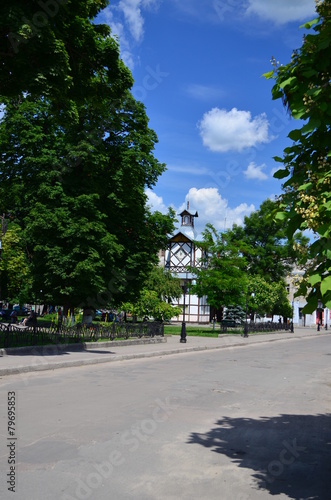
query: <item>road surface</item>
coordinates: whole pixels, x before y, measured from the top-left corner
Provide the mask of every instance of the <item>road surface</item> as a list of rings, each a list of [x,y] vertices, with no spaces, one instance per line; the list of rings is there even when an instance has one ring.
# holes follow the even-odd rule
[[[331,494],[331,335],[216,350],[110,363],[3,377],[0,381],[0,483],[2,499],[29,500],[201,500],[263,500],[267,499],[330,500]]]

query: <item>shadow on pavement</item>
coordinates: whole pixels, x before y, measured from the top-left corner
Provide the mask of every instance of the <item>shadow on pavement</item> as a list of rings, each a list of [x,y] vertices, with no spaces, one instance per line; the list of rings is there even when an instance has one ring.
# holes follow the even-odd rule
[[[103,354],[115,354],[115,352],[107,350],[85,349],[84,346],[74,347],[72,349],[68,347],[62,349],[55,345],[51,345],[47,346],[30,348],[21,348],[21,350],[16,348],[12,349],[7,349],[7,354],[11,356],[55,356],[68,355],[72,353],[80,353]]]
[[[331,496],[331,415],[289,415],[286,414],[274,417],[262,417],[258,419],[224,417],[217,421],[214,428],[205,434],[191,433],[188,443],[202,445],[214,452],[225,455],[240,467],[253,470],[252,477],[258,490],[267,490],[272,495],[286,494],[290,499],[303,500],[328,500]]]

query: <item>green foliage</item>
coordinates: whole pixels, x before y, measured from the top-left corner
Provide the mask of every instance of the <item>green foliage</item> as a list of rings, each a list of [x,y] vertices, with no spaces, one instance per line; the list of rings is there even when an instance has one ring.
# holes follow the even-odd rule
[[[182,292],[179,279],[171,275],[171,273],[156,265],[152,269],[146,281],[145,286],[141,292],[139,298],[134,303],[126,302],[121,305],[121,309],[128,313],[135,315],[141,318],[147,317],[151,317],[158,321],[169,321],[172,317],[180,315],[183,310],[179,307],[170,305],[172,300],[181,296]]]
[[[290,63],[276,68],[267,77],[276,80],[272,92],[273,99],[282,99],[290,114],[296,119],[301,120],[301,127],[293,131],[288,135],[293,142],[291,146],[286,148],[282,159],[283,169],[275,176],[287,178],[283,188],[283,193],[280,199],[278,211],[287,222],[288,233],[291,237],[298,230],[309,229],[314,232],[316,240],[310,246],[306,258],[306,274],[297,295],[308,296],[308,303],[303,312],[308,313],[316,309],[318,299],[322,300],[324,306],[331,307],[330,273],[331,269],[331,227],[330,223],[331,211],[331,162],[330,139],[331,107],[330,101],[331,93],[330,85],[331,71],[330,49],[331,43],[331,0],[325,0],[317,3],[316,9],[319,17],[303,27],[313,30],[304,37],[302,46],[293,53]]]
[[[245,257],[247,264],[246,270],[249,275],[253,276],[258,275],[271,282],[278,282],[284,279],[288,274],[292,268],[294,263],[300,263],[305,252],[309,240],[300,233],[289,239],[286,233],[286,227],[281,220],[273,219],[272,215],[277,207],[277,203],[268,199],[263,202],[258,210],[245,217],[243,226],[234,225],[230,233],[231,241],[240,247],[242,253]]]
[[[245,218],[243,227],[235,225],[231,230],[218,234],[211,225],[207,225],[203,237],[203,241],[198,243],[204,250],[206,254],[201,269],[195,270],[197,277],[197,283],[193,289],[199,296],[206,295],[208,299],[208,303],[216,308],[223,306],[228,307],[246,307],[246,294],[248,298],[248,308],[250,312],[257,313],[261,316],[278,314],[284,316],[288,316],[289,303],[287,297],[284,279],[292,268],[295,263],[301,263],[306,252],[308,239],[298,232],[293,239],[287,239],[286,230],[282,221],[275,221],[271,216],[277,204],[269,199],[261,203],[261,208]],[[251,298],[251,291],[256,295]]]
[[[98,25],[92,21],[108,4],[108,0],[57,0],[53,2],[34,0],[2,0],[0,8],[0,50],[2,61],[0,68],[0,87],[2,95],[15,99],[24,92],[29,92],[32,97],[44,96],[52,102],[53,111],[57,113],[61,110],[62,118],[71,119],[78,119],[77,107],[85,102],[93,100],[96,107],[105,97],[114,99],[121,94],[121,83],[124,89],[130,87],[133,81],[130,72],[119,58],[119,50],[117,41],[110,36],[110,28],[106,25]],[[114,84],[109,86],[109,81]]]
[[[247,280],[246,275],[243,271],[246,265],[246,260],[242,255],[239,247],[233,244],[230,237],[229,232],[223,233],[218,233],[212,226],[208,223],[203,233],[203,241],[195,243],[202,248],[206,256],[202,260],[202,267],[191,270],[197,275],[196,284],[192,288],[192,292],[197,294],[200,297],[207,296],[208,304],[216,308],[223,306],[239,305],[244,303],[244,292],[247,288]]]
[[[22,231],[20,227],[14,224],[9,224],[6,232],[2,238],[2,252],[0,262],[0,272],[1,294],[1,299],[5,298],[8,302],[13,303],[24,304],[27,300],[32,283],[32,278],[30,274],[27,258],[25,251],[25,243]]]
[[[143,104],[135,100],[131,94],[132,76],[119,57],[118,44],[110,35],[108,26],[93,24],[92,19],[108,3],[103,0],[62,2],[56,15],[50,16],[48,24],[31,37],[22,24],[22,15],[29,19],[41,8],[37,1],[16,1],[1,3],[2,36],[10,31],[26,37],[27,43],[21,42],[15,56],[9,39],[0,39],[4,57],[0,70],[1,99],[5,106],[5,114],[0,123],[0,151],[2,163],[0,171],[0,212],[8,215],[21,228],[33,281],[32,290],[35,294],[42,289],[44,302],[65,305],[65,310],[76,306],[98,308],[130,301],[139,294],[151,268],[157,261],[157,250],[165,247],[168,236],[174,229],[174,212],[170,209],[167,215],[151,213],[147,206],[146,187],[152,187],[166,168],[152,155],[157,139],[155,132],[148,127],[148,119]]]
[[[182,290],[180,284],[180,280],[176,277],[175,277],[168,271],[164,269],[159,265],[155,265],[151,270],[150,274],[149,274],[145,284],[145,289],[152,290],[156,292],[158,298],[164,301],[170,302],[174,300],[179,298],[182,294]]]
[[[243,307],[235,305],[231,305],[229,306],[228,306],[225,312],[225,319],[228,320],[232,320],[239,324],[244,322],[246,317],[245,311],[244,311]]]
[[[249,290],[253,292],[255,296],[248,295],[248,306],[250,311],[260,316],[269,315],[267,316],[279,315],[285,317],[290,317],[292,314],[291,306],[288,300],[286,290],[285,284],[283,281],[275,282],[270,282],[258,274],[249,278]]]

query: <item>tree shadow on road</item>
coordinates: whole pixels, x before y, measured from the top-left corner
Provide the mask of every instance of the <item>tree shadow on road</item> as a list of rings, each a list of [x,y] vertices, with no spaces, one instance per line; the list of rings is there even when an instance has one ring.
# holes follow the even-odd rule
[[[272,495],[286,494],[290,499],[303,500],[328,500],[331,496],[331,415],[289,415],[285,414],[273,417],[262,417],[258,419],[224,417],[217,421],[214,428],[205,434],[192,433],[188,442],[192,444],[199,444],[211,449],[211,451],[225,455],[240,467],[253,470],[252,477],[258,490],[267,490]]]
[[[73,344],[73,347],[67,346],[65,348],[59,347],[55,344],[53,345],[39,346],[24,348],[26,347],[18,348],[7,348],[7,355],[12,356],[37,356],[46,357],[68,355],[74,353],[80,353],[103,354],[115,354],[117,352],[103,349],[88,349],[81,345]]]

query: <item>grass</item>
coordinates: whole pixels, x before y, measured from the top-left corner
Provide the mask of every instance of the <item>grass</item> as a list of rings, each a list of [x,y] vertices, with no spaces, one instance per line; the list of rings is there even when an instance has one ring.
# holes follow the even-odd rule
[[[212,326],[207,325],[205,326],[186,326],[186,332],[187,336],[211,337],[217,338],[219,334],[223,333],[220,328],[219,325],[215,325],[215,329],[213,332]],[[180,335],[181,331],[181,324],[176,325],[165,325],[164,330],[164,334],[176,335]],[[226,333],[229,334],[241,334],[243,329],[228,329]]]

